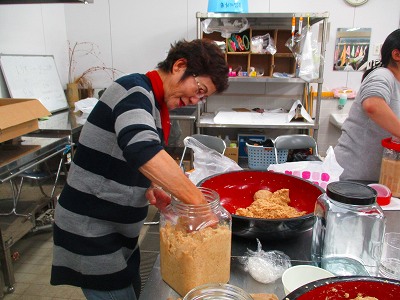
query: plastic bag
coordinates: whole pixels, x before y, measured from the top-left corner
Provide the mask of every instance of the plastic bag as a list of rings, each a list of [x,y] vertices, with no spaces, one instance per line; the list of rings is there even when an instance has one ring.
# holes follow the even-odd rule
[[[251,38],[251,52],[254,53],[260,53],[262,54],[267,53],[273,55],[277,52],[275,44],[273,40],[269,34],[268,33],[262,36],[255,36]]]
[[[220,32],[222,37],[226,38],[230,37],[232,33],[239,33],[249,28],[249,23],[246,18],[236,19],[235,20],[228,18],[223,18],[221,19],[206,19],[201,22],[203,31],[204,33],[209,34],[215,31]]]
[[[307,29],[305,38],[301,53],[300,61],[299,62],[300,66],[299,73],[299,77],[308,82],[309,82],[319,77],[319,73],[318,67],[320,63],[316,61],[318,57],[315,52],[316,52],[316,42],[312,40],[312,33],[310,28]]]
[[[96,98],[88,98],[77,101],[74,104],[75,107],[74,112],[80,112],[83,114],[77,115],[76,116],[76,122],[79,124],[84,125],[86,122],[89,115],[98,101],[98,99]]]
[[[231,171],[242,170],[242,169],[236,162],[213,149],[208,148],[193,137],[185,137],[184,142],[185,146],[191,148],[194,152],[194,171],[189,174],[189,178],[195,185],[203,179],[212,175],[223,173]]]
[[[306,27],[303,27],[302,29],[302,33],[300,34],[295,34],[293,38],[294,39],[290,38],[286,41],[285,46],[288,47],[294,56],[296,60],[296,62],[298,61],[301,55],[301,50],[304,44],[305,36],[307,32]]]
[[[266,252],[262,250],[262,246],[258,238],[257,240],[258,246],[256,251],[247,250],[247,256],[240,258],[241,263],[245,265],[245,270],[257,281],[265,284],[268,283],[273,282],[279,278],[283,275],[284,271],[291,267],[290,257],[280,251],[270,251]]]
[[[326,187],[330,182],[339,181],[339,176],[343,173],[343,168],[340,166],[335,157],[334,151],[332,146],[330,146],[327,151],[327,155],[323,161],[307,161],[291,162],[280,164],[271,164],[268,168],[269,171],[293,175],[310,181],[320,186],[321,188],[326,189]]]

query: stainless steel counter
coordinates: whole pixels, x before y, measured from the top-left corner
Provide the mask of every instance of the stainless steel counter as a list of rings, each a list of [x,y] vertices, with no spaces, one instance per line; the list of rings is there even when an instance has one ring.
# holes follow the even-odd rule
[[[64,111],[58,112],[51,115],[48,119],[39,121],[39,133],[50,134],[54,134],[69,135],[71,136],[75,134],[80,132],[85,121],[85,118],[79,113],[74,113],[73,110],[66,110]]]
[[[0,229],[0,255],[1,269],[4,275],[0,277],[5,282],[0,282],[0,299],[2,294],[4,284],[9,292],[13,291],[13,286],[15,282],[12,259],[10,251],[11,246],[14,244],[35,227],[35,220],[34,216],[38,205],[35,201],[39,201],[39,199],[34,199],[18,203],[18,196],[13,192],[13,200],[1,198]],[[61,156],[67,145],[70,144],[69,136],[48,138],[27,136],[22,136],[19,143],[11,144],[0,144],[0,183],[11,182],[11,190],[14,190],[13,179],[26,170],[30,169],[51,158],[57,155]],[[18,213],[15,211],[18,207]]]
[[[70,144],[70,140],[69,136],[59,137],[46,137],[26,136],[22,136],[17,144],[4,144],[0,145],[0,183],[3,183],[13,178],[19,174],[64,151],[66,145]]]
[[[170,119],[173,120],[191,120],[195,121],[197,116],[197,106],[185,106],[187,107],[182,107],[174,109],[170,111]]]
[[[71,148],[71,153],[73,157],[74,153],[74,149],[73,145],[78,143],[79,138],[83,125],[86,121],[88,114],[83,114],[80,112],[75,112],[71,109],[66,110],[54,113],[47,119],[41,120],[39,122],[39,130],[29,134],[30,136],[45,137],[63,137],[67,136],[70,138]]]
[[[193,135],[195,130],[195,126],[197,111],[197,106],[186,106],[171,110],[170,113],[171,126],[171,130],[167,146],[165,146],[165,150],[176,160],[179,162],[183,153],[184,145],[183,141],[185,137]],[[186,159],[190,162],[190,166],[192,166],[193,157],[191,151],[189,156],[188,154]]]
[[[257,251],[257,244],[256,240],[250,240],[234,236],[232,242],[231,274],[229,283],[238,286],[251,293],[273,293],[277,295],[279,299],[284,299],[285,296],[281,278],[272,283],[267,284],[263,284],[256,281],[245,271],[243,266],[240,262],[239,257],[246,254],[247,248],[253,251]],[[310,230],[295,239],[280,241],[261,241],[263,250],[267,251],[272,250],[277,250],[282,251],[291,258],[292,265],[305,264],[310,264],[311,252],[310,254],[311,245],[312,231]],[[139,300],[155,300],[153,299],[165,300],[169,297],[176,299],[180,296],[162,280],[160,272],[160,261],[158,257],[141,294]],[[400,211],[384,211],[387,218],[387,225],[386,232],[400,232]]]

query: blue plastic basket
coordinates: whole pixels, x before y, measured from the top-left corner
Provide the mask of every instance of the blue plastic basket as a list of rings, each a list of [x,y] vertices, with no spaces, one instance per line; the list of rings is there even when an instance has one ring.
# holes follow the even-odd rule
[[[246,143],[247,150],[248,154],[248,166],[250,169],[261,170],[267,170],[270,164],[276,164],[275,153],[275,148],[273,147],[256,146]],[[278,162],[283,163],[287,161],[288,149],[280,149],[277,151],[278,155]]]

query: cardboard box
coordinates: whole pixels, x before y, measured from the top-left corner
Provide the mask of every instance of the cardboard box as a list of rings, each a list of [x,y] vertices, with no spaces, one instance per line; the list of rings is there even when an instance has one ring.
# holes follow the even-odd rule
[[[52,115],[42,104],[38,99],[26,99],[4,98],[0,98],[0,143],[20,136],[39,129],[38,118]]]
[[[224,155],[235,161],[237,163],[238,163],[238,159],[239,157],[238,152],[239,154],[239,149],[236,147],[227,147],[225,150]]]

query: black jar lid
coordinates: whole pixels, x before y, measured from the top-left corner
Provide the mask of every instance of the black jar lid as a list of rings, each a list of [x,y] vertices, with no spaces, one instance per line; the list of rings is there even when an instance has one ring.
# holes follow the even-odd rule
[[[350,181],[339,181],[333,182],[327,185],[326,193],[328,197],[336,201],[347,204],[356,205],[370,205],[376,203],[377,192],[372,188],[364,184]]]

